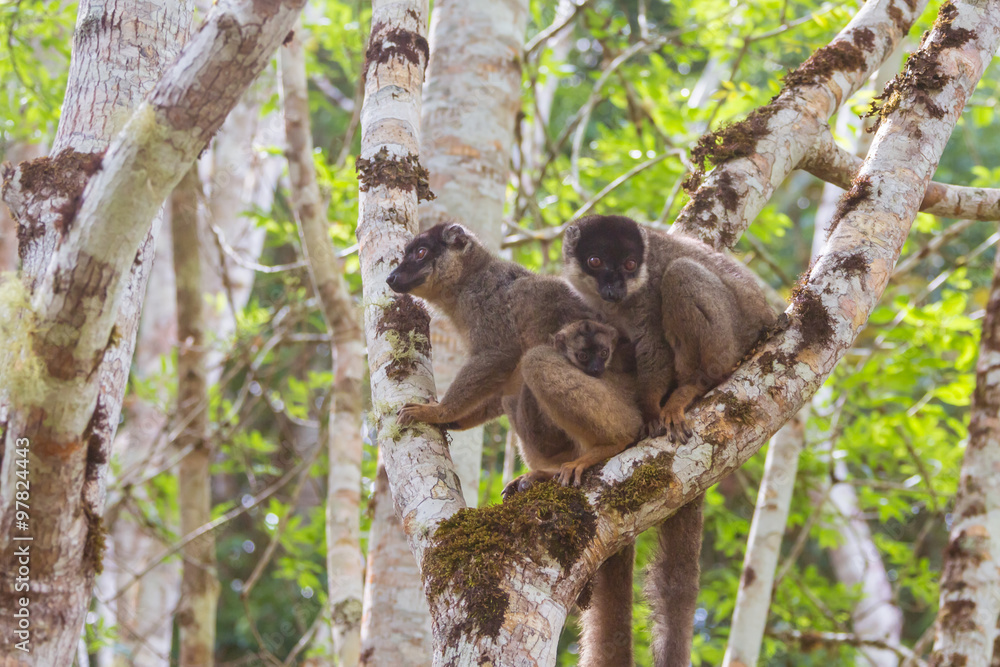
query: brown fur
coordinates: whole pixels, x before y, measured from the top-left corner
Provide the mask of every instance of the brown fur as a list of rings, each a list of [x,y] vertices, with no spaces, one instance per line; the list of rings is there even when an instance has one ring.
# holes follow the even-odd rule
[[[533,451],[532,482],[547,476],[557,477],[562,484],[579,484],[583,473],[586,469],[619,453],[635,441],[642,424],[642,416],[637,406],[633,358],[628,349],[615,354],[619,334],[613,327],[593,321],[585,320],[567,325],[554,336],[552,345],[537,346],[526,353],[522,362],[523,396],[530,393],[548,421],[568,435],[573,444],[573,459],[566,461],[567,451],[559,451],[557,460],[544,460]],[[532,447],[537,439],[534,423],[515,423],[524,448]],[[607,359],[593,368],[593,355],[606,350]],[[579,354],[591,354],[587,362],[580,362]],[[590,375],[585,364],[591,364]]]
[[[611,326],[594,321],[584,320],[567,325],[554,336],[550,345],[535,346],[522,359],[523,386],[514,410],[507,410],[521,443],[522,454],[532,471],[511,482],[505,490],[507,496],[542,480],[556,478],[563,484],[577,483],[586,469],[620,452],[635,440],[642,425],[642,415],[636,403],[635,362],[631,344]],[[592,591],[590,604],[582,613],[581,667],[629,667],[633,664],[631,624],[634,545],[628,545],[604,562],[591,580]]]
[[[590,604],[581,614],[581,624],[583,628],[579,667],[630,667],[633,663],[632,638],[632,583],[635,553],[635,546],[631,543],[607,559],[591,580],[592,590]]]
[[[640,400],[647,423],[645,435],[666,435],[684,442],[690,434],[683,415],[690,404],[728,376],[776,317],[753,276],[741,263],[699,241],[642,227],[629,219],[617,216],[593,216],[580,220],[567,229],[564,250],[568,278],[589,301],[636,342],[636,352]],[[641,260],[635,276],[626,278],[626,295],[616,303],[600,297],[598,281],[580,262],[575,250],[580,243],[599,244],[613,253],[615,235],[632,228],[640,239],[636,252]],[[670,394],[666,404],[661,407],[665,395]]]
[[[636,360],[640,403],[645,421],[643,436],[668,435],[671,440],[685,442],[691,434],[684,417],[689,405],[727,377],[768,327],[776,320],[752,274],[742,264],[696,240],[647,229],[622,216],[590,216],[568,226],[564,240],[564,255],[567,277],[592,305],[636,342]],[[657,667],[688,667],[698,590],[703,498],[698,498],[660,525],[660,551],[650,571],[647,592],[653,607],[654,660]]]
[[[561,279],[536,275],[516,264],[494,257],[466,228],[456,224],[441,224],[421,233],[408,244],[402,261],[388,278],[391,289],[423,298],[444,312],[452,321],[467,343],[470,356],[439,403],[405,405],[399,412],[399,423],[405,425],[418,421],[434,424],[459,424],[467,429],[495,415],[501,396],[516,394],[520,387],[519,364],[524,351],[546,341],[566,323],[593,315],[593,311]]]

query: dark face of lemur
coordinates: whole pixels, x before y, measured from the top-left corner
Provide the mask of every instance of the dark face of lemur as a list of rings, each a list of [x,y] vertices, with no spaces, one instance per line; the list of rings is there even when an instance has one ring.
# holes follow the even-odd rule
[[[589,376],[600,377],[610,362],[618,336],[617,330],[612,327],[593,320],[582,320],[566,326],[553,336],[553,344],[571,363]]]
[[[397,293],[409,293],[419,297],[433,298],[439,287],[452,281],[460,275],[461,268],[461,256],[474,242],[474,238],[467,229],[457,224],[441,223],[414,237],[405,247],[402,261],[389,275],[386,281],[390,288]]]
[[[642,285],[645,280],[644,251],[645,245],[642,233],[636,222],[624,216],[589,216],[578,221],[567,230],[565,257],[569,279],[581,290],[594,292],[607,302],[620,302]]]

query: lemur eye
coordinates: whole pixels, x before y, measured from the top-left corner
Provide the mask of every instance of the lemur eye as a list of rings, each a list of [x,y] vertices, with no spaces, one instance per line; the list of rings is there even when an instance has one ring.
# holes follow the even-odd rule
[[[600,352],[600,357],[603,359],[607,359],[609,355],[609,353],[607,349],[602,349]]]
[[[588,259],[588,266],[595,269],[600,268],[603,263],[599,257],[593,256]]]
[[[637,264],[636,260],[632,259],[628,259],[624,264],[625,270],[631,272],[636,270]]]
[[[426,247],[420,247],[417,251],[415,256],[417,260],[423,260],[426,256],[428,251]]]
[[[585,363],[588,359],[588,354],[584,352],[577,352],[576,356],[579,362]]]

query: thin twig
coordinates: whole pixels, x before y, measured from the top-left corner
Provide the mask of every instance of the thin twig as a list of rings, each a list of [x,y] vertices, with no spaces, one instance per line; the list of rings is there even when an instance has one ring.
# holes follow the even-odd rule
[[[150,562],[147,566],[120,588],[105,602],[109,603],[117,599],[160,563],[175,554],[196,539],[240,516],[262,503],[281,489],[312,463],[310,460],[304,460],[247,503],[242,503],[224,514],[192,531],[183,537]]]

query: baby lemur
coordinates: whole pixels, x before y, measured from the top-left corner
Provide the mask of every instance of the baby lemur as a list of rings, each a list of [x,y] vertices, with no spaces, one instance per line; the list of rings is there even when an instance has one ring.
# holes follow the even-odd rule
[[[586,469],[620,452],[635,441],[643,422],[636,400],[635,361],[631,343],[613,327],[591,319],[570,323],[553,336],[551,345],[540,345],[529,350],[522,359],[523,386],[513,408],[508,410],[511,423],[519,435],[523,455],[531,471],[512,481],[504,490],[504,498],[541,480],[557,477],[562,484],[577,484]],[[582,633],[580,667],[628,667],[633,664],[632,643],[632,584],[635,553],[634,544],[629,544],[606,560],[591,579],[591,602],[581,612]]]
[[[404,425],[416,420],[464,429],[499,415],[502,404],[520,438],[523,457],[531,469],[547,469],[548,478],[561,473],[564,483],[578,480],[584,468],[621,450],[636,438],[641,423],[627,349],[614,354],[618,332],[598,323],[580,323],[597,315],[563,279],[538,276],[520,266],[491,255],[466,228],[454,224],[437,225],[415,237],[405,248],[403,260],[386,281],[392,289],[424,298],[449,316],[467,343],[470,356],[439,403],[405,405],[399,412],[399,422]],[[632,663],[631,634],[631,579],[634,548],[630,545],[608,559],[594,576],[591,607],[584,614],[584,654],[581,664],[590,666],[626,667]]]
[[[567,227],[563,247],[566,276],[584,297],[635,343],[639,400],[645,422],[643,436],[669,435],[671,440],[685,442],[692,434],[685,421],[685,411],[692,402],[725,379],[776,318],[750,272],[742,264],[696,240],[651,230],[624,216],[588,216]],[[658,667],[686,667],[689,663],[698,587],[703,498],[695,499],[660,526],[660,551],[650,571],[655,663]]]
[[[621,337],[615,327],[593,320],[582,320],[567,325],[554,335],[550,345],[539,345],[527,351],[522,360],[521,372],[524,383],[518,398],[518,406],[512,410],[511,421],[522,442],[522,448],[531,472],[511,482],[505,490],[505,496],[538,481],[555,477],[564,485],[578,485],[586,469],[619,453],[635,441],[642,426],[642,416],[636,401],[635,360],[630,341]],[[560,438],[561,447],[553,453],[543,438],[551,438],[551,424],[567,435],[569,442]]]

